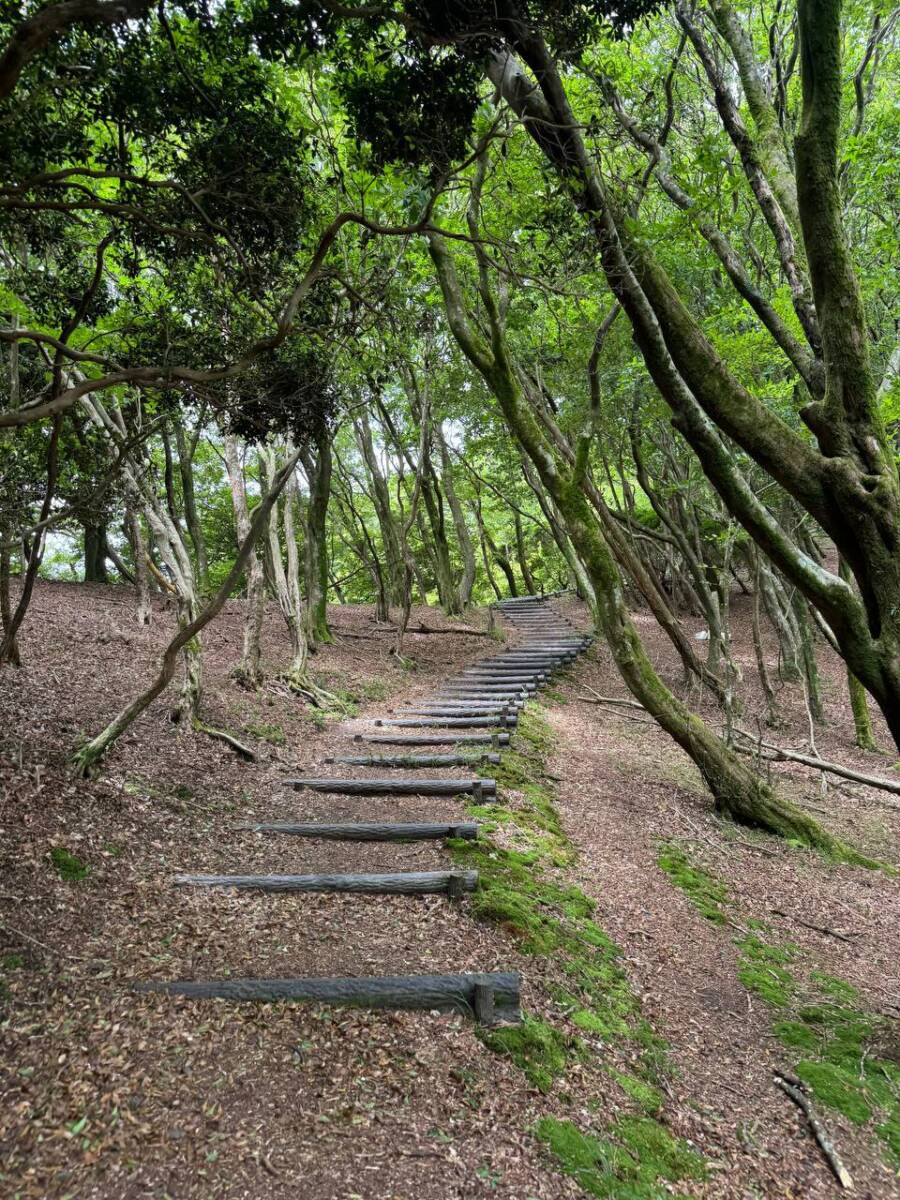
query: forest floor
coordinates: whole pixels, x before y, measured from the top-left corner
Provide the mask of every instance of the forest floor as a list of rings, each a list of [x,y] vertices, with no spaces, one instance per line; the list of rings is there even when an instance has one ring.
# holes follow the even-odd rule
[[[0,1193],[14,1197],[431,1200],[489,1196],[519,1200],[579,1197],[826,1198],[840,1191],[799,1110],[773,1082],[776,1070],[802,1079],[862,1197],[896,1196],[900,1082],[900,888],[889,872],[846,867],[718,819],[688,759],[638,712],[591,703],[598,696],[625,696],[605,646],[598,644],[545,692],[500,774],[500,797],[480,812],[492,840],[488,852],[437,844],[351,845],[264,836],[234,829],[243,820],[458,819],[459,800],[317,796],[283,789],[286,775],[355,772],[325,765],[328,755],[361,752],[352,736],[397,700],[422,696],[467,661],[497,650],[490,638],[449,629],[484,630],[484,613],[460,621],[417,608],[410,623],[445,632],[408,634],[405,667],[389,654],[392,638],[359,606],[330,610],[337,641],[313,659],[317,680],[353,704],[355,714],[324,719],[274,681],[256,693],[241,690],[229,676],[240,647],[242,604],[233,601],[205,634],[205,720],[254,745],[259,761],[242,762],[224,744],[169,722],[163,696],[114,749],[99,779],[73,780],[65,759],[79,739],[100,729],[145,678],[174,618],[158,608],[151,629],[136,628],[129,589],[47,582],[38,586],[23,636],[23,669],[3,673],[0,697]],[[131,992],[133,982],[154,979],[496,970],[520,969],[527,1022],[518,1034],[486,1034],[459,1016],[193,1001]],[[441,897],[265,895],[172,887],[173,873],[431,869],[475,855],[487,889],[455,907]],[[796,801],[871,856],[897,863],[900,810],[896,798],[856,785],[827,786],[806,769],[779,763],[772,773]],[[822,652],[827,721],[814,731],[821,756],[890,776],[896,757],[857,751],[839,665]],[[741,723],[756,729],[755,669],[746,599],[734,597],[735,653],[749,698]],[[767,738],[803,750],[809,738],[802,691],[793,683],[780,689],[784,725]],[[677,686],[674,652],[648,616],[636,615],[657,668]],[[264,651],[272,677],[289,657],[276,609],[267,614]],[[583,608],[564,604],[575,623],[587,625]]]

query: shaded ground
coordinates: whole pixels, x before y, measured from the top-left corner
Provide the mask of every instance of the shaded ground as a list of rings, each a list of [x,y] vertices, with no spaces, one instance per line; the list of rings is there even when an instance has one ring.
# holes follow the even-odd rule
[[[24,670],[4,673],[1,698],[0,931],[5,999],[0,1115],[1,1191],[24,1197],[300,1197],[426,1200],[487,1195],[523,1200],[581,1195],[531,1132],[538,1118],[556,1114],[600,1131],[629,1103],[608,1071],[627,1066],[630,1051],[605,1037],[580,1031],[583,1049],[543,1096],[510,1059],[490,1052],[461,1018],[191,1002],[130,995],[130,981],[153,978],[521,969],[526,1010],[565,1027],[568,1015],[553,994],[559,971],[551,959],[524,955],[510,932],[472,919],[470,901],[455,910],[442,899],[273,896],[178,890],[168,882],[175,872],[431,869],[451,861],[440,845],[358,846],[265,838],[231,828],[246,819],[437,819],[460,816],[458,801],[342,798],[284,792],[279,780],[293,772],[330,773],[325,757],[360,750],[351,738],[365,718],[386,712],[392,694],[422,695],[466,660],[494,650],[489,639],[461,634],[409,635],[405,649],[415,669],[403,671],[365,609],[332,609],[339,642],[316,657],[319,682],[357,698],[359,717],[319,727],[307,708],[275,684],[256,695],[239,690],[227,676],[240,644],[240,605],[233,602],[206,634],[207,720],[254,744],[261,761],[243,764],[222,744],[168,724],[163,700],[122,740],[100,781],[75,782],[65,773],[65,756],[79,735],[97,731],[132,692],[166,638],[170,617],[160,612],[151,631],[137,630],[127,589],[47,583],[38,588],[24,637]],[[598,648],[560,688],[547,713],[558,736],[556,800],[579,858],[558,874],[597,899],[597,921],[623,949],[623,965],[678,1072],[666,1082],[665,1123],[711,1159],[710,1179],[675,1189],[698,1197],[827,1196],[836,1188],[794,1107],[771,1084],[771,1067],[790,1065],[765,1005],[740,983],[733,927],[706,921],[657,865],[659,837],[673,838],[730,886],[737,920],[759,917],[799,947],[805,961],[856,983],[870,1008],[897,1015],[898,887],[885,875],[839,867],[716,822],[686,760],[660,732],[577,698],[587,684],[603,695],[624,695],[604,649]],[[871,852],[895,860],[900,812],[874,802],[865,789],[822,794],[805,773],[779,768],[828,824]],[[894,1185],[868,1134],[829,1110],[827,1118],[863,1195],[890,1197]],[[838,671],[829,664],[829,725],[817,735],[821,753],[885,773],[892,761],[854,751]],[[783,745],[801,745],[806,729],[799,696],[786,693]],[[273,673],[289,656],[275,610],[267,619],[265,653]],[[61,848],[91,868],[82,880],[60,878]],[[672,666],[670,647],[642,620],[657,665]],[[461,624],[422,609],[412,619],[435,629]],[[798,925],[797,919],[844,933],[848,941]],[[753,651],[739,642],[738,652],[749,678]]]

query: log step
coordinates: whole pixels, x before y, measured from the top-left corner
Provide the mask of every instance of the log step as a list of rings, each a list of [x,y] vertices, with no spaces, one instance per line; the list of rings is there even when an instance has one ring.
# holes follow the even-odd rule
[[[496,781],[489,778],[421,778],[401,779],[393,778],[371,779],[323,778],[296,778],[284,780],[285,784],[297,790],[302,789],[348,795],[433,795],[454,796],[462,794],[496,794]]]
[[[479,826],[475,823],[363,823],[329,824],[282,822],[261,823],[248,823],[235,826],[236,830],[251,832],[272,833],[302,837],[339,841],[392,842],[396,841],[441,840],[449,838],[476,839]]]
[[[474,752],[470,755],[452,754],[418,755],[356,756],[330,757],[323,760],[327,763],[350,765],[408,768],[413,769],[444,766],[474,766],[482,764],[498,765],[502,757],[496,753],[482,753]]]
[[[172,882],[177,886],[219,887],[246,890],[331,893],[392,894],[456,894],[474,891],[478,880],[478,871],[442,872],[410,872],[367,874],[252,875],[176,875]]]
[[[486,1023],[521,1022],[520,1001],[521,978],[518,972],[490,972],[447,975],[381,976],[334,978],[229,979],[204,981],[153,981],[135,985],[135,991],[142,993],[160,993],[198,999],[215,998],[237,1001],[300,1001],[377,1009],[454,1011]]]
[[[507,727],[516,726],[516,717],[512,715],[497,717],[490,716],[478,717],[453,717],[378,719],[374,723],[377,727],[414,727],[425,728],[438,726],[450,729],[457,728],[476,728]]]
[[[496,704],[480,704],[475,702],[463,701],[455,704],[450,702],[440,703],[436,701],[432,707],[427,707],[423,703],[421,708],[403,708],[391,709],[399,716],[498,716],[504,713],[515,713],[518,709],[522,708],[522,704],[511,704],[504,702]]]
[[[419,734],[401,732],[381,734],[355,734],[353,741],[374,744],[408,746],[428,746],[455,745],[468,746],[483,745],[495,748],[508,746],[511,735],[507,732],[500,732],[495,729],[472,733],[442,732]]]
[[[473,698],[483,698],[491,701],[509,699],[526,701],[537,689],[532,685],[500,685],[475,681],[465,682],[455,682],[451,680],[445,684],[437,695],[446,696],[460,693]]]

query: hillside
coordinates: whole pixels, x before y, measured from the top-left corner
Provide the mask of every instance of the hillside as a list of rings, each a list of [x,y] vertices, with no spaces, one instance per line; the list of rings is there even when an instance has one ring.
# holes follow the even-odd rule
[[[492,847],[477,852],[458,844],[353,845],[268,837],[234,828],[243,821],[357,819],[389,810],[393,820],[460,818],[460,798],[336,798],[285,790],[285,776],[329,774],[328,757],[359,752],[353,734],[399,701],[419,698],[457,667],[494,650],[480,613],[463,620],[415,608],[401,666],[365,606],[330,606],[336,640],[313,657],[315,678],[353,709],[320,717],[276,680],[290,650],[275,606],[268,607],[262,640],[267,682],[258,693],[241,689],[228,674],[239,654],[243,604],[233,600],[206,632],[203,718],[252,746],[258,761],[246,762],[220,741],[168,722],[162,699],[119,740],[99,780],[74,780],[65,761],[79,737],[96,731],[133,693],[165,641],[174,617],[158,604],[149,630],[134,625],[132,593],[112,586],[39,583],[22,637],[24,667],[5,670],[0,698],[2,878],[2,1191],[18,1197],[294,1197],[439,1200],[485,1195],[521,1200],[570,1196],[831,1197],[838,1187],[799,1110],[773,1082],[773,1071],[802,1078],[861,1194],[884,1200],[895,1193],[888,1145],[898,1146],[898,882],[884,871],[849,867],[717,819],[689,760],[638,711],[588,701],[624,695],[606,648],[598,643],[529,706],[498,779],[498,799],[481,812]],[[521,970],[525,1026],[486,1033],[461,1016],[194,1001],[133,994],[133,983],[155,979],[476,971]],[[471,898],[272,895],[172,887],[176,872],[428,870],[469,856],[481,872],[482,890]],[[772,767],[797,801],[872,857],[897,862],[900,806],[884,794],[782,764]],[[886,776],[893,760],[855,749],[836,658],[822,654],[827,723],[816,732],[820,755]],[[733,646],[750,698],[742,720],[753,727],[755,660],[743,601],[734,598]],[[799,747],[807,734],[802,695],[796,684],[781,691],[786,726],[765,736]],[[680,687],[672,647],[643,613],[634,614],[658,671]],[[578,627],[590,624],[582,605],[558,602]]]

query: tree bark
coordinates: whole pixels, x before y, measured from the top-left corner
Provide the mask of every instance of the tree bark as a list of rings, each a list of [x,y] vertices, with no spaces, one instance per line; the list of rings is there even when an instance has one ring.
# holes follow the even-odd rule
[[[265,608],[265,579],[261,558],[252,546],[247,558],[247,572],[246,611],[243,626],[243,643],[241,659],[233,673],[240,682],[253,689],[259,687],[263,677],[261,662],[261,634]],[[224,435],[225,458],[231,493],[238,545],[246,539],[251,525],[242,460],[235,437],[227,431]]]
[[[328,564],[327,535],[326,524],[331,485],[332,463],[332,451],[329,431],[323,431],[316,437],[314,454],[310,449],[303,450],[302,459],[309,486],[309,496],[304,544],[304,573],[306,588],[305,620],[307,641],[311,650],[333,641],[327,618]]]

